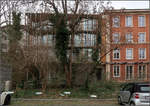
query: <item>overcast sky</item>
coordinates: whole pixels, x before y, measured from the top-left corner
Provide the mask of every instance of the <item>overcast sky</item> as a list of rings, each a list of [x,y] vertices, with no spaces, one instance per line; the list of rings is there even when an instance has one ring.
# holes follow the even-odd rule
[[[129,0],[124,1],[120,0],[121,1],[117,0],[119,1],[111,0],[110,0],[112,4],[112,6],[116,9],[124,8],[129,9],[148,9],[149,7],[149,1],[147,0],[133,0],[129,1]]]

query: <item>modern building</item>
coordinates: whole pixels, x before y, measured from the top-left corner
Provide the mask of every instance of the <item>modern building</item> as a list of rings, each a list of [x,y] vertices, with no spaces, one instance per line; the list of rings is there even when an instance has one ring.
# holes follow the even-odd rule
[[[52,24],[49,19],[52,15],[53,14],[43,13],[26,13],[25,24],[26,32],[25,37],[26,35],[26,42],[25,44],[27,48],[32,47],[34,47],[36,51],[37,50],[44,52],[46,49],[47,51],[47,53],[51,53],[54,54],[51,48],[54,48],[55,40],[55,31],[53,27],[52,28]],[[72,56],[73,56],[73,63],[80,63],[82,62],[87,63],[91,63],[92,61],[92,51],[97,47],[96,42],[96,41],[98,34],[99,23],[101,18],[101,14],[99,15],[82,15],[82,18],[80,22],[76,28],[76,30],[74,38],[74,44]],[[101,48],[103,51],[103,55],[105,51],[105,36],[103,36],[102,38],[103,43],[102,41],[103,47]],[[70,15],[72,14],[68,15],[68,26],[71,21],[73,21],[70,19],[74,18],[74,15]],[[68,57],[71,46],[71,42],[69,45],[68,52]],[[104,71],[105,69],[105,64],[103,64],[102,70],[100,71]],[[105,61],[105,55],[102,60],[102,63],[106,62]],[[103,28],[105,25],[103,20],[103,22]],[[100,73],[100,76],[102,76],[102,73]],[[105,34],[103,33],[102,33],[103,35]],[[104,27],[103,29],[105,29]],[[35,54],[37,54],[36,52]],[[103,18],[104,20],[104,17]]]
[[[117,10],[107,11],[107,15],[109,16],[110,20],[110,40],[111,38],[110,48],[115,48],[109,55],[110,58],[107,58],[110,60],[108,64],[111,67],[106,70],[107,71],[111,73],[108,75],[110,79],[121,82],[130,81],[146,81],[150,80],[150,10],[146,9],[124,9],[122,10]]]
[[[5,54],[6,52],[7,54],[8,48],[8,38],[4,32],[2,32],[2,29],[4,29],[4,27],[1,27],[0,34],[0,83],[3,84],[4,84],[5,81],[11,80],[11,75],[12,71],[10,65],[6,62],[4,58]]]

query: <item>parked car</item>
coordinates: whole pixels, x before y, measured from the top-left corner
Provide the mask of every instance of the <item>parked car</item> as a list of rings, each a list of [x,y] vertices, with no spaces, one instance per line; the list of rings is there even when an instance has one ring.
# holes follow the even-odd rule
[[[11,94],[15,93],[13,92],[7,91],[3,91],[3,88],[1,84],[0,86],[0,106],[5,105],[9,105],[11,102]]]
[[[150,82],[137,82],[135,83],[128,83],[123,85],[120,90],[118,97],[118,103],[121,105],[125,104],[129,104],[131,106],[149,106],[150,104]]]

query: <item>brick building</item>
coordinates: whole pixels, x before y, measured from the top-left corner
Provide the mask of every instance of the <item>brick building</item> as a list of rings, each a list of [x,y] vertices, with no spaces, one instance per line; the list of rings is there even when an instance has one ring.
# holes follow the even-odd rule
[[[110,46],[111,48],[115,48],[109,55],[109,61],[108,65],[111,67],[105,71],[110,72],[109,77],[110,78],[114,80],[122,82],[127,81],[148,81],[150,78],[149,79],[150,73],[150,31],[150,10],[142,9],[135,9],[137,10],[131,9],[126,9],[122,10],[116,10],[108,11],[111,13],[109,14],[110,20],[110,33],[111,41]]]

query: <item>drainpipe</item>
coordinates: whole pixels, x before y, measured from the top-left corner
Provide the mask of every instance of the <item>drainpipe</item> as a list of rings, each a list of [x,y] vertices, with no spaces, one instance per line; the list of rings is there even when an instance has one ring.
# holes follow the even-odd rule
[[[150,71],[149,73],[150,69],[150,0],[149,1],[149,15],[148,13],[149,17],[149,26],[148,24],[149,28],[149,40],[148,38],[149,42],[148,40],[149,53],[148,51],[149,57],[149,61],[148,59],[149,63],[148,61],[148,66],[147,70],[148,68],[147,72],[149,75],[148,76],[148,80],[150,80]],[[150,100],[149,102],[149,106],[150,106]]]
[[[150,0],[149,1],[149,41],[148,42],[149,50],[148,55],[149,53],[149,59],[148,70],[146,71],[150,71]],[[150,72],[148,76],[149,79],[147,80],[150,80]]]
[[[0,84],[1,82],[1,15],[0,17]],[[1,0],[0,2],[0,15],[1,13]]]

